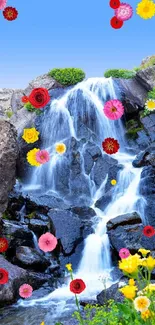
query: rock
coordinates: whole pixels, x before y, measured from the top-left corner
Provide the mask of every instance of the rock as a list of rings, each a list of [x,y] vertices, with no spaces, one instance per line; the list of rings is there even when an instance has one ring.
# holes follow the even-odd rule
[[[14,125],[17,131],[19,136],[21,136],[24,128],[28,127],[32,127],[33,123],[35,123],[36,115],[36,113],[34,112],[30,112],[26,109],[23,106],[20,110],[16,111],[10,119],[11,123]],[[25,142],[25,146],[27,145]],[[23,139],[22,141],[24,142]]]
[[[16,162],[18,151],[18,147],[16,137],[16,133],[14,127],[8,122],[4,120],[0,120],[0,212],[4,212],[7,206],[8,202],[8,195],[9,191],[11,191],[15,183],[16,167]]]
[[[48,89],[46,90],[50,90],[56,88],[61,88],[61,87],[63,88],[64,87],[55,80],[47,74],[45,74],[40,76],[39,76],[30,82],[28,86],[24,91],[24,95],[28,96],[33,89],[36,88],[42,87]]]
[[[119,284],[113,284],[110,288],[106,289],[106,293],[104,289],[100,294],[97,295],[97,303],[100,305],[104,305],[107,301],[108,300],[112,299],[116,301],[114,302],[123,302],[124,298],[122,294],[118,291],[119,287]]]
[[[48,222],[42,221],[43,220],[34,219],[30,219],[28,226],[29,229],[31,230],[40,237],[42,234],[47,232],[48,230]]]
[[[20,246],[16,248],[16,258],[13,260],[20,266],[26,268],[30,268],[34,270],[45,271],[50,264],[50,261],[49,261],[43,256],[33,248],[28,247],[24,246]]]
[[[111,157],[110,157],[106,154],[101,157],[99,157],[95,164],[94,168],[93,169],[93,175],[92,177],[97,187],[99,187],[102,183],[108,173],[112,168],[118,164],[117,160]]]
[[[141,123],[142,123],[144,128],[147,132],[147,136],[150,138],[150,142],[151,142],[155,141],[155,114],[154,112],[149,115],[145,117],[140,119]]]
[[[12,96],[15,91],[15,89],[12,89],[0,88],[0,106],[2,109],[2,113],[4,113],[5,115],[6,112],[11,110],[11,100]]]
[[[152,144],[145,149],[145,150],[140,152],[133,161],[133,163],[132,163],[134,167],[141,167],[150,165],[155,166],[155,143],[152,143]]]
[[[119,226],[128,225],[134,225],[140,223],[141,223],[141,219],[139,215],[138,216],[137,212],[133,212],[131,213],[125,214],[112,219],[108,221],[107,225],[107,229],[108,231],[112,229],[114,230],[115,229]]]
[[[145,90],[146,88],[148,92],[149,91],[154,87],[155,87],[155,65],[154,65],[152,66],[151,66],[145,69],[138,71],[136,75],[136,79],[138,83],[145,87]]]
[[[71,254],[77,245],[78,243],[82,241],[82,236],[81,229],[82,225],[80,220],[78,216],[69,211],[60,210],[56,209],[58,210],[50,210],[48,214],[51,224],[50,229],[52,233],[54,233],[58,240],[60,240],[64,254],[67,255]]]
[[[112,197],[112,191],[113,190],[109,191],[100,198],[100,199],[96,201],[95,206],[96,207],[102,210],[105,210],[107,206],[108,206],[111,201]]]

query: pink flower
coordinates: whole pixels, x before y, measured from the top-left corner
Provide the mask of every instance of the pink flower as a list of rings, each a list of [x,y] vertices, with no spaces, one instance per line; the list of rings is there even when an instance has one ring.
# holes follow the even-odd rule
[[[24,284],[20,286],[19,291],[19,295],[23,298],[27,298],[31,297],[33,289],[29,284]]]
[[[8,0],[0,0],[0,10],[3,10],[5,8],[7,1]]]
[[[48,152],[45,150],[41,150],[37,152],[36,155],[36,159],[38,163],[43,164],[49,161],[50,157]]]
[[[53,235],[50,233],[48,232],[44,234],[39,238],[38,244],[39,248],[45,252],[49,252],[54,250],[57,245],[57,238]]]
[[[122,248],[121,250],[120,248],[119,255],[121,259],[123,259],[128,258],[130,255],[130,251],[128,249],[124,248]]]
[[[133,11],[132,7],[128,4],[124,3],[121,3],[119,7],[119,9],[118,7],[115,11],[115,16],[118,17],[116,18],[121,20],[124,21],[129,20],[132,16],[133,15]]]
[[[104,108],[104,113],[106,116],[108,118],[112,120],[116,120],[120,118],[123,114],[124,112],[124,108],[122,104],[119,100],[113,99],[115,100],[109,100],[109,101],[105,103]]]

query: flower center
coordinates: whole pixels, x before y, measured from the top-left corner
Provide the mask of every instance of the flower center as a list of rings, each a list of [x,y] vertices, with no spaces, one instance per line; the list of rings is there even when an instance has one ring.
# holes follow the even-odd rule
[[[13,12],[12,11],[8,11],[8,17],[11,18],[13,17]]]
[[[149,11],[149,7],[147,6],[146,5],[143,9],[144,12],[148,12]]]
[[[42,95],[41,94],[37,94],[36,96],[36,100],[39,102],[42,102]]]
[[[117,108],[113,106],[111,109],[112,112],[116,112],[117,110]]]
[[[0,273],[0,279],[3,279],[3,273]]]
[[[50,241],[48,240],[46,240],[46,245],[50,244]]]
[[[28,289],[26,288],[22,291],[25,293],[29,292],[28,291]]]
[[[3,242],[0,242],[0,248],[3,248],[5,245]]]
[[[42,154],[40,157],[43,161],[44,157]]]
[[[76,283],[74,287],[76,288],[74,289],[78,289],[76,290],[80,289],[80,284],[78,283]]]
[[[109,142],[108,145],[109,150],[113,150],[114,146],[112,142]]]
[[[155,102],[154,101],[150,101],[148,104],[148,108],[150,109],[154,109],[155,107]]]

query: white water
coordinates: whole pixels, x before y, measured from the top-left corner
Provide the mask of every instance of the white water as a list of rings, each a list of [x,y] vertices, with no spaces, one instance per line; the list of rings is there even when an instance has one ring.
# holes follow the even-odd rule
[[[65,167],[65,157],[59,157],[55,152],[54,147],[56,142],[64,142],[72,136],[77,139],[80,137],[78,133],[77,123],[79,116],[87,119],[87,126],[97,135],[98,143],[101,148],[101,143],[105,137],[113,137],[119,141],[121,147],[118,153],[112,156],[124,167],[117,176],[117,185],[113,187],[112,200],[104,211],[95,208],[94,204],[100,197],[104,195],[104,190],[107,180],[105,179],[98,190],[96,188],[93,182],[83,169],[83,173],[88,180],[90,188],[93,188],[92,206],[97,214],[94,224],[95,233],[88,236],[85,241],[85,245],[80,264],[74,277],[81,278],[85,281],[87,288],[79,297],[92,299],[102,290],[104,286],[99,279],[100,276],[109,276],[106,285],[108,288],[113,282],[111,277],[112,263],[110,253],[110,245],[108,236],[106,233],[106,225],[109,220],[119,215],[135,211],[139,212],[144,223],[146,222],[144,216],[144,209],[145,201],[139,194],[139,184],[142,169],[136,169],[131,165],[134,157],[126,153],[125,146],[124,132],[121,120],[115,121],[111,121],[104,116],[103,111],[103,103],[108,100],[116,98],[116,96],[111,79],[95,78],[83,82],[76,86],[65,94],[61,99],[52,101],[50,112],[45,116],[45,120],[42,127],[41,135],[44,140],[44,148],[49,150],[51,157],[50,162],[40,168],[36,169],[32,177],[29,189],[34,189],[41,185],[45,192],[52,191],[58,193],[56,187],[56,170]],[[47,296],[39,299],[33,299],[30,301],[20,301],[20,305],[25,306],[32,306],[36,304],[53,304],[55,300],[59,301],[58,311],[54,315],[60,314],[60,308],[67,308],[67,300],[74,296],[69,290],[69,283],[61,288],[59,288]],[[83,106],[79,106],[79,92],[81,90],[84,102]],[[93,114],[95,117],[93,124],[90,118]]]

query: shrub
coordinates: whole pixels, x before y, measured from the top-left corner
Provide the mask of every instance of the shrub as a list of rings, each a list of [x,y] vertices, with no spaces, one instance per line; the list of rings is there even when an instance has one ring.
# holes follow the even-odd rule
[[[150,91],[148,92],[147,97],[149,99],[154,99],[155,101],[155,87]]]
[[[59,69],[55,68],[49,72],[49,76],[53,77],[56,81],[65,86],[68,86],[77,84],[77,83],[82,81],[85,77],[85,73],[80,69],[76,68],[69,68]]]
[[[120,69],[111,69],[106,71],[105,70],[104,77],[109,78],[109,77],[120,78],[128,79],[133,78],[136,74],[136,72],[132,70]]]

